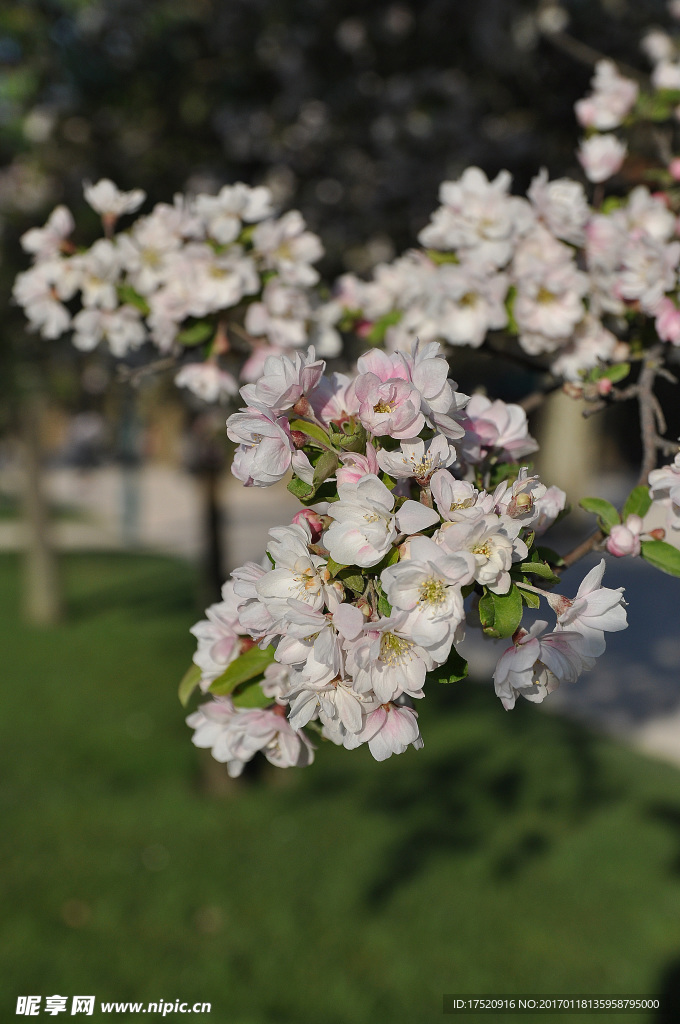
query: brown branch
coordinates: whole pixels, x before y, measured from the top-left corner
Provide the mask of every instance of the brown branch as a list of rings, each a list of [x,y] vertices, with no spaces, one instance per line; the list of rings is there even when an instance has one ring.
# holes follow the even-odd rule
[[[646,484],[650,472],[655,468],[657,457],[657,426],[655,412],[655,396],[653,390],[658,368],[658,358],[661,353],[661,346],[654,346],[648,353],[643,363],[637,385],[637,393],[643,454],[638,485]]]
[[[531,413],[536,409],[540,407],[549,396],[562,387],[562,383],[550,377],[543,387],[540,387],[527,395],[516,403],[527,413]]]
[[[554,32],[544,31],[542,36],[557,49],[562,51],[576,61],[593,67],[602,59],[612,59],[602,52],[579,40],[564,31],[558,31]],[[643,85],[647,85],[650,78],[638,69],[620,60],[615,60],[616,65],[621,72]]]
[[[557,568],[568,568],[585,556],[604,539],[604,534],[598,529],[585,540],[575,547],[563,557],[564,566]]]

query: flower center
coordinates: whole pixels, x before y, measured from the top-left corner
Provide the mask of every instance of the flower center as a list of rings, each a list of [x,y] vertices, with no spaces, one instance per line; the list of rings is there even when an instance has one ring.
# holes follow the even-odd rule
[[[481,555],[487,558],[487,559],[491,558],[492,552],[491,546],[488,541],[483,544],[479,544],[472,548],[472,553],[476,555]]]
[[[469,497],[464,500],[460,502],[453,502],[450,506],[450,511],[454,511],[471,507],[475,504],[475,497]]]
[[[382,635],[380,646],[380,660],[389,666],[394,666],[400,664],[405,660],[412,660],[413,655],[409,653],[414,644],[413,642],[397,636],[395,633],[387,632]]]
[[[418,603],[423,604],[440,605],[444,603],[446,598],[446,589],[444,584],[441,580],[431,577],[419,585],[419,589],[420,595]]]
[[[536,301],[542,304],[546,304],[554,302],[556,297],[554,293],[553,293],[543,286],[541,286],[536,297]]]
[[[394,410],[395,406],[394,404],[383,399],[381,399],[374,407],[374,412],[383,414],[390,413]]]

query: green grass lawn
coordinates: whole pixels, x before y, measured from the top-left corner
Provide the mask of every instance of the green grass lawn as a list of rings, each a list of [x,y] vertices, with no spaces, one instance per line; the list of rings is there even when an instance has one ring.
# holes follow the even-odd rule
[[[279,771],[268,766],[240,783],[229,783],[221,767],[192,747],[175,688],[191,656],[196,581],[186,565],[157,557],[79,556],[65,562],[70,620],[59,629],[33,629],[18,621],[18,562],[5,555],[0,560],[0,614],[3,620],[0,828],[3,870],[0,886],[0,1022],[13,1019],[18,994],[96,995],[98,999],[211,1001],[214,1024],[412,1024],[442,1020],[443,992],[656,993],[680,988],[680,774],[526,704],[506,714],[490,688],[469,684],[438,688],[421,706],[425,747],[377,765],[365,749],[349,753],[323,743],[311,769]]]

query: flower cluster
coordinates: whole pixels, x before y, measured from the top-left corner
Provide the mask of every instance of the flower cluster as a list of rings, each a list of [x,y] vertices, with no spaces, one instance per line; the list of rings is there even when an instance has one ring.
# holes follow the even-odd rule
[[[143,191],[121,192],[107,178],[85,188],[85,199],[100,216],[105,235],[87,249],[78,251],[69,239],[76,225],[68,208],[57,206],[43,228],[30,230],[22,237],[23,248],[33,256],[34,265],[15,279],[14,296],[26,314],[30,327],[51,340],[71,331],[74,345],[85,352],[106,341],[114,356],[122,358],[148,340],[163,353],[174,352],[181,360],[184,353],[205,342],[208,359],[191,361],[181,368],[175,382],[211,402],[237,394],[237,374],[244,380],[256,379],[268,354],[302,346],[311,335],[324,355],[337,355],[341,341],[333,326],[333,310],[320,305],[310,289],[320,278],[313,265],[324,254],[319,238],[307,230],[300,212],[290,211],[278,218],[273,215],[271,191],[239,184],[223,187],[217,195],[176,196],[173,204],[158,203],[149,214],[139,216],[126,231],[115,232],[119,217],[135,213],[146,199]]]
[[[212,699],[187,718],[197,746],[207,747],[237,775],[258,749],[280,767],[310,763],[311,747],[306,728],[349,750],[366,744],[377,761],[422,744],[415,706],[433,680],[460,680],[468,670],[459,648],[468,627],[482,628],[488,636],[512,638],[494,673],[496,692],[507,709],[519,694],[538,702],[563,680],[572,681],[605,650],[604,633],[627,625],[621,591],[601,587],[604,561],[587,575],[573,600],[534,586],[537,579],[548,588],[559,579],[536,542],[564,510],[566,495],[556,487],[548,488],[519,461],[536,449],[522,407],[459,392],[436,342],[393,353],[373,349],[358,359],[356,376],[328,375],[315,352],[268,358],[261,379],[240,389],[246,406],[227,420],[228,436],[239,443],[232,470],[247,486],[267,486],[294,470],[289,487],[305,505],[290,524],[270,530],[266,561],[236,568],[220,602],[193,631],[199,640],[193,679]],[[545,634],[546,622],[538,621],[528,630],[521,626],[525,607],[537,608],[543,597],[557,615],[553,633]]]

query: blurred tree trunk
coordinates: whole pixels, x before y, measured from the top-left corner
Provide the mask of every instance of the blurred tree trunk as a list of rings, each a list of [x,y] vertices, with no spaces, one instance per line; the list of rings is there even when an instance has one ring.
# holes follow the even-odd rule
[[[204,595],[208,604],[221,600],[221,589],[225,579],[224,570],[224,554],[222,538],[222,523],[223,511],[219,502],[220,468],[214,465],[207,465],[198,475],[202,495],[203,539],[203,581]]]
[[[24,509],[26,540],[22,586],[22,601],[23,613],[28,622],[38,625],[53,625],[61,620],[63,613],[59,568],[50,533],[50,516],[42,480],[42,465],[40,437],[40,422],[42,411],[41,395],[36,386],[26,391],[21,403],[19,413],[24,469]]]

